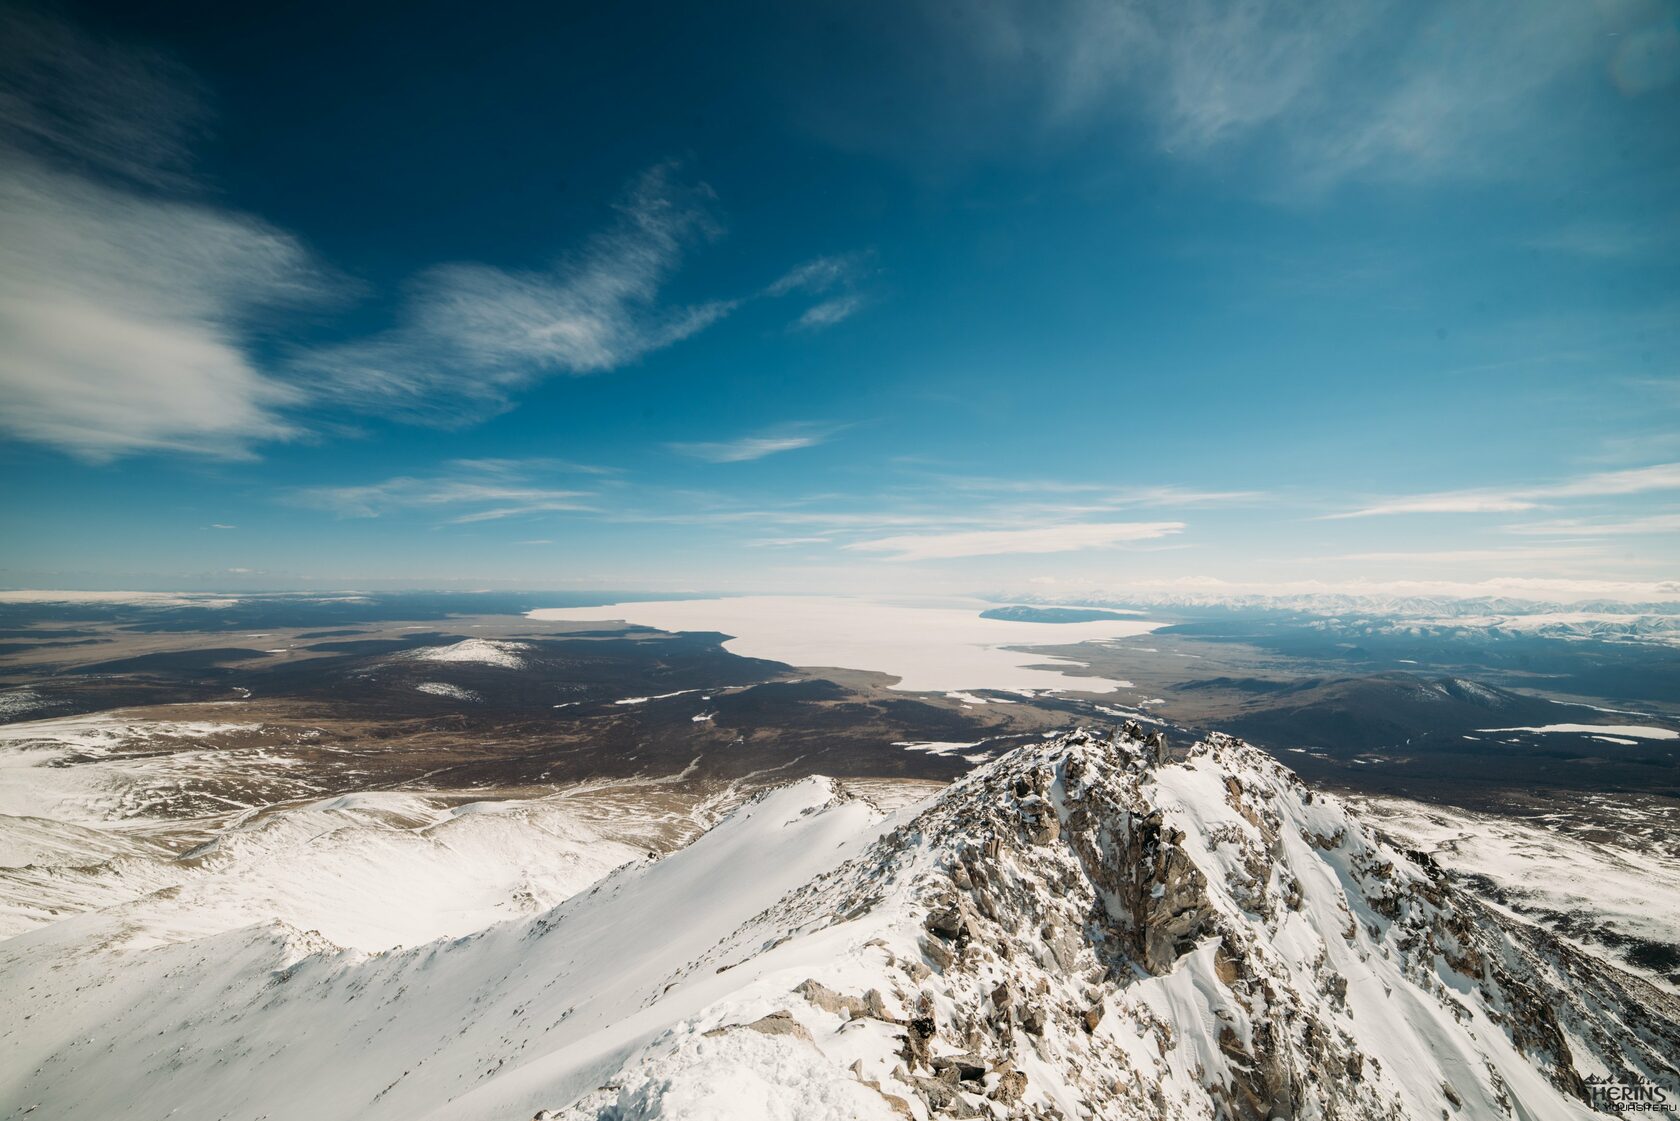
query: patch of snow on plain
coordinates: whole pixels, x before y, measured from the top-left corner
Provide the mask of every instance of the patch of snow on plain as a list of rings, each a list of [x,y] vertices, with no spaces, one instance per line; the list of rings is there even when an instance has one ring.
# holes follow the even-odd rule
[[[478,664],[510,669],[523,669],[526,663],[520,655],[531,648],[527,643],[479,639],[467,639],[451,645],[419,648],[399,656],[411,660],[433,662]]]
[[[1478,729],[1478,731],[1492,733],[1505,733],[1518,732],[1544,734],[1551,733],[1567,733],[1632,737],[1639,739],[1668,740],[1680,738],[1680,731],[1645,725],[1597,725],[1566,723],[1539,726]]]
[[[228,752],[222,744],[195,751],[190,746],[213,737],[237,737],[261,731],[261,724],[133,719],[113,711],[0,725],[0,814],[91,824],[113,819],[154,816],[154,793],[158,806],[168,799],[168,791],[183,788],[194,775],[222,769],[221,760],[249,762],[258,752]]]
[[[747,596],[727,598],[624,603],[597,607],[537,609],[526,614],[535,620],[618,621],[670,631],[712,631],[732,635],[723,645],[733,653],[803,667],[835,667],[897,676],[896,690],[947,693],[978,689],[1107,692],[1123,686],[1119,681],[1074,674],[1083,664],[1064,656],[1048,656],[1030,649],[1053,637],[1059,646],[1147,633],[1163,625],[1145,620],[1117,618],[1047,627],[1041,624],[979,618],[979,612],[992,605],[976,600],[903,600],[814,596]]]
[[[415,690],[425,693],[466,702],[476,702],[481,700],[480,695],[474,691],[443,682],[424,682],[416,685]]]
[[[940,741],[894,741],[893,746],[934,755],[951,755],[977,746],[986,741],[979,741],[971,743]]]
[[[656,695],[633,697],[618,700],[612,703],[621,706],[635,706],[645,704],[651,701],[671,698],[701,691],[697,688]]]

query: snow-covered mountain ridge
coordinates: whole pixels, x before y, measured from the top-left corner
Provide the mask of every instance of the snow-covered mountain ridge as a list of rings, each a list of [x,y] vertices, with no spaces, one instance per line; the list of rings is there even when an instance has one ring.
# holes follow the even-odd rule
[[[540,1109],[570,1118],[1221,1117],[1587,1117],[1586,1078],[1648,1079],[1680,1095],[1680,1027],[1664,993],[1487,909],[1453,887],[1427,858],[1400,853],[1260,751],[1216,735],[1173,762],[1136,733],[1105,737],[1078,731],[1017,750],[972,773],[923,806],[886,816],[833,781],[812,778],[762,795],[676,854],[628,865],[542,915],[413,949],[372,955],[338,948],[319,936],[270,924],[166,946],[90,946],[53,925],[0,944],[0,986],[18,998],[0,1028],[0,1102],[55,1118],[529,1118]]]

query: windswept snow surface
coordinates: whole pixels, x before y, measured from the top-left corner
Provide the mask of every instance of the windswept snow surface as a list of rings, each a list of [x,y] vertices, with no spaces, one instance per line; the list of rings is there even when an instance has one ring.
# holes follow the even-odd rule
[[[155,815],[158,808],[189,794],[194,777],[244,766],[259,766],[271,758],[262,747],[243,745],[256,740],[261,725],[238,721],[183,721],[130,717],[118,711],[0,725],[0,816],[32,816],[60,821],[90,823]],[[200,751],[190,749],[213,738],[218,742]]]
[[[621,603],[600,607],[537,609],[527,615],[540,620],[619,621],[671,631],[713,631],[733,636],[723,645],[737,655],[776,661],[799,667],[829,667],[885,673],[899,678],[897,690],[949,693],[981,689],[1049,689],[1107,692],[1123,686],[1121,682],[1069,672],[1083,667],[1077,661],[1014,648],[1104,640],[1150,632],[1163,624],[1124,618],[1055,625],[981,618],[981,612],[996,605],[977,600],[920,601],[818,596],[745,596],[730,598]]]
[[[0,942],[0,1100],[58,1120],[217,1116],[236,1121],[521,1121],[546,1108],[568,1120],[930,1118],[932,1113],[1148,1121],[1229,1116],[1588,1119],[1582,1076],[1649,1077],[1674,1095],[1680,1026],[1635,982],[1513,926],[1364,829],[1336,799],[1314,794],[1262,753],[1219,736],[1176,763],[1151,765],[1141,742],[1096,740],[1081,733],[1017,749],[922,803],[888,814],[829,779],[810,778],[758,796],[687,847],[659,861],[636,861],[541,915],[410,949],[367,955],[280,923],[262,923],[166,944],[89,941],[109,920],[90,915]]]

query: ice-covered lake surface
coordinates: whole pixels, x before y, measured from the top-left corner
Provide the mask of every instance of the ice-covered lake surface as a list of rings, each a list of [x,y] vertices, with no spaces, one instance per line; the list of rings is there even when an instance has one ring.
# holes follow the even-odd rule
[[[527,613],[534,619],[553,621],[618,621],[670,631],[713,631],[732,636],[724,646],[734,654],[808,667],[826,667],[885,673],[897,677],[897,690],[939,692],[978,689],[1025,691],[1058,690],[1105,693],[1124,686],[1122,682],[1082,674],[1086,666],[1068,658],[1047,656],[1031,647],[1117,639],[1147,633],[1164,624],[1143,619],[1121,618],[1053,624],[982,618],[980,613],[996,606],[986,601],[956,598],[931,600],[827,596],[743,596],[722,598],[620,603],[597,607],[539,609]]]

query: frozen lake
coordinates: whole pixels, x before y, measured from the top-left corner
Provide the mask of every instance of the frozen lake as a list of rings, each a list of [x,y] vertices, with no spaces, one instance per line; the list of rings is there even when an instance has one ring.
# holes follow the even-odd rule
[[[1119,618],[1054,624],[980,618],[980,613],[998,604],[968,599],[919,600],[828,596],[746,596],[725,598],[621,603],[597,607],[538,609],[527,614],[541,620],[619,621],[671,631],[716,631],[733,636],[724,645],[732,653],[805,667],[832,667],[885,673],[898,677],[897,690],[942,692],[968,689],[1112,691],[1122,682],[1072,673],[1084,667],[1079,662],[1009,647],[1060,645],[1146,634],[1163,624],[1142,619]]]

